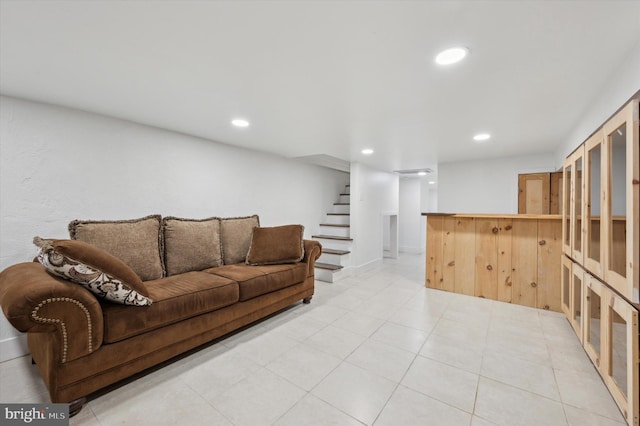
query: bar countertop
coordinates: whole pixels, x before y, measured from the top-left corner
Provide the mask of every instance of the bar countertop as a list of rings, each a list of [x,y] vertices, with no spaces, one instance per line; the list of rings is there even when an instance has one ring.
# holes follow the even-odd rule
[[[558,220],[562,219],[562,215],[544,214],[488,214],[458,213],[445,213],[427,212],[423,212],[422,216],[449,216],[461,218],[475,218],[498,219],[502,218],[517,219],[537,219]]]

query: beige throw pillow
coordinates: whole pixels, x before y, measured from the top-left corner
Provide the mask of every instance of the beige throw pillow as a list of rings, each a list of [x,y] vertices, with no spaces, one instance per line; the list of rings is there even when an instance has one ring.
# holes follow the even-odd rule
[[[220,218],[194,219],[186,219],[174,217],[165,217],[162,222],[165,254],[165,260],[167,276],[179,274],[185,272],[198,271],[223,265],[220,238]]]
[[[254,227],[259,227],[259,217],[256,215],[251,216],[234,218],[223,218],[221,221],[221,233],[223,260],[225,264],[232,264],[244,262],[250,245]]]
[[[84,221],[76,220],[70,223],[69,228],[71,238],[94,245],[120,259],[135,271],[140,277],[144,281],[162,278],[165,274],[162,252],[161,231],[161,215],[151,215],[140,219],[116,221]]]

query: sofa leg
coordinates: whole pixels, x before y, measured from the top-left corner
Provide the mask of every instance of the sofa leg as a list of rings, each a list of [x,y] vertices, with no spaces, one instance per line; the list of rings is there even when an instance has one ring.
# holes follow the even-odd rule
[[[69,416],[72,417],[78,414],[82,409],[85,404],[86,404],[87,400],[84,396],[81,398],[77,399],[69,403]]]
[[[305,304],[309,304],[311,302],[312,296],[310,296],[305,298],[304,297],[303,302]]]
[[[31,359],[31,363],[32,365],[36,365],[36,363],[34,359],[33,360],[33,356]]]

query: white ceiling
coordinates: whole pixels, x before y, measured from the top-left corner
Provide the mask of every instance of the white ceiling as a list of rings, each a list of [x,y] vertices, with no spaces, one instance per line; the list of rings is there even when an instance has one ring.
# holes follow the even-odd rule
[[[569,135],[583,113],[640,38],[640,1],[168,1],[0,1],[0,94],[72,107],[289,157],[304,157],[361,162],[384,170],[436,168],[438,162],[551,152]],[[436,52],[455,45],[466,45],[472,52],[464,62],[444,69],[433,62]],[[494,137],[482,145],[473,143],[472,135],[484,130]],[[229,121],[237,116],[251,121],[249,129],[232,128]],[[377,152],[368,158],[359,153],[365,146]]]

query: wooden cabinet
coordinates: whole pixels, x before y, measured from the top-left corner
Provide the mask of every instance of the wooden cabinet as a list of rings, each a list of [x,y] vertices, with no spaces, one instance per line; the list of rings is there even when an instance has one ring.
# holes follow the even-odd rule
[[[563,214],[563,252],[614,289],[630,302],[640,304],[640,262],[637,256],[640,252],[638,219],[640,199],[639,192],[640,182],[639,147],[640,121],[638,117],[638,99],[627,104],[573,153],[568,157],[563,168],[564,178]]]
[[[562,172],[555,172],[551,173],[540,173],[518,174],[518,214],[561,214],[561,205],[560,203],[562,191]]]
[[[640,146],[639,94],[621,109],[566,159],[563,169],[563,189],[562,244],[564,256],[561,269],[561,307],[625,417],[628,424],[638,426],[640,422],[640,395],[639,386],[640,368],[638,314],[640,307],[639,275],[640,263],[639,230]]]
[[[550,310],[560,311],[561,222],[559,216],[519,215],[437,215],[427,214],[427,233],[426,286],[453,292]]]

